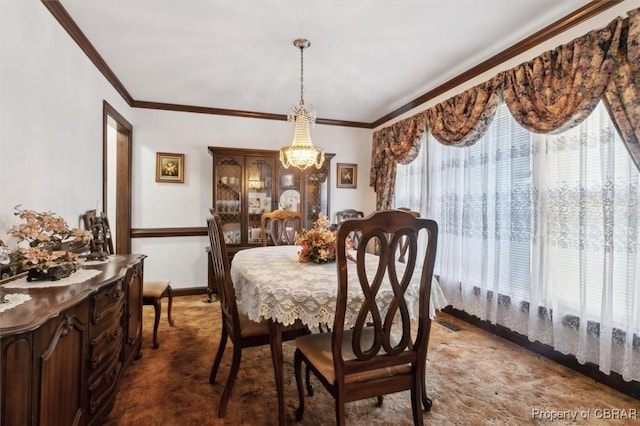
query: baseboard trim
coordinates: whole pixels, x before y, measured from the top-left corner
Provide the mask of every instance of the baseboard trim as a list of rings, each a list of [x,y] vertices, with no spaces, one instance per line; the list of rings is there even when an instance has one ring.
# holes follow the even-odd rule
[[[582,374],[596,381],[634,398],[640,400],[640,382],[634,381],[628,382],[623,380],[620,374],[613,372],[607,375],[598,370],[598,366],[592,363],[580,364],[574,356],[570,355],[566,355],[554,350],[551,346],[537,342],[530,342],[526,336],[515,332],[503,326],[493,324],[485,320],[481,320],[477,317],[449,306],[443,309],[443,312],[465,321],[470,324],[503,338],[529,350],[543,356]]]

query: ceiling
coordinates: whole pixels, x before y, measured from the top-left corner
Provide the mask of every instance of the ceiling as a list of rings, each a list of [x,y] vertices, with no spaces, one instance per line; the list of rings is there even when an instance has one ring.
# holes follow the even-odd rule
[[[239,1],[61,0],[63,6],[134,100],[274,114],[287,114],[291,105],[300,101],[300,50],[293,46],[293,39],[303,37],[311,41],[310,49],[304,49],[304,102],[315,107],[319,118],[371,124],[587,4],[588,0],[405,0]]]

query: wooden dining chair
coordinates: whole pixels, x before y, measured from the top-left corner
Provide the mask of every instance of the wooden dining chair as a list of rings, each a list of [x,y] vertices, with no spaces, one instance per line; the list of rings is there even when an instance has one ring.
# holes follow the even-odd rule
[[[437,223],[431,220],[417,218],[407,212],[388,210],[375,212],[367,218],[346,220],[338,229],[337,248],[338,287],[335,319],[332,332],[313,334],[297,338],[294,365],[299,397],[299,406],[296,411],[296,419],[301,421],[304,411],[304,398],[301,376],[301,367],[304,362],[335,399],[336,424],[345,425],[345,403],[378,396],[378,404],[382,403],[381,395],[410,390],[414,424],[423,425],[422,408],[430,411],[432,403],[425,390],[426,359],[431,325],[429,314],[430,295],[437,240]],[[347,236],[354,230],[361,231],[363,245],[375,239],[381,248],[377,261],[377,273],[374,278],[365,272],[365,256],[370,256],[363,250],[357,251],[355,277],[349,278],[348,260],[345,251]],[[411,320],[404,295],[413,274],[420,274],[419,299],[417,319]],[[363,299],[354,327],[346,322],[348,293],[356,291],[358,285],[362,289]],[[385,273],[395,294],[387,313],[378,311],[376,299]],[[399,277],[394,254],[403,236],[409,239],[406,268]],[[427,232],[427,245],[422,271],[415,269],[419,232]]]
[[[399,246],[397,259],[399,262],[406,263],[406,255],[408,248],[409,240],[405,237],[403,237]],[[419,218],[421,214],[417,211],[414,211],[409,208],[403,207],[398,207],[397,210],[404,211],[409,213],[413,215],[414,217]]]
[[[298,236],[302,231],[302,214],[298,211],[293,211],[280,209],[271,212],[263,213],[261,217],[261,229],[263,246],[268,246],[268,240],[267,235],[270,235],[270,239],[274,245],[294,245]]]
[[[210,384],[214,384],[226,345],[229,337],[233,344],[233,356],[230,371],[220,401],[218,412],[218,417],[224,417],[229,398],[239,369],[242,350],[246,348],[270,344],[268,321],[255,322],[249,319],[246,314],[241,313],[235,295],[233,284],[230,273],[230,265],[227,253],[227,249],[222,232],[220,216],[216,215],[207,219],[208,233],[210,241],[213,278],[216,282],[219,293],[222,327],[220,342],[212,367],[209,380]],[[309,333],[308,328],[298,322],[290,326],[282,326],[282,341],[288,341]]]
[[[172,318],[173,291],[169,280],[145,280],[143,282],[143,287],[142,302],[143,306],[150,305],[154,307],[153,347],[155,349],[159,348],[158,332],[161,313],[161,300],[166,297],[168,301],[167,316],[168,322],[171,327],[175,326],[175,322]]]

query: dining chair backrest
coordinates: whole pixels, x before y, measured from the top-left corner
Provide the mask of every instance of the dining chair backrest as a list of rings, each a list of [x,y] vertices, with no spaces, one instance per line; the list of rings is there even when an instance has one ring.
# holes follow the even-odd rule
[[[414,216],[415,217],[420,217],[420,213],[417,211],[411,210],[410,208],[404,207],[398,207],[397,210],[408,212]]]
[[[338,224],[347,219],[356,218],[360,218],[364,217],[364,212],[353,209],[344,209],[346,210],[338,211],[336,214],[336,219]]]
[[[91,252],[111,254],[115,254],[111,230],[108,218],[103,212],[99,216],[95,210],[89,210],[82,214],[81,216],[85,229],[89,231],[92,235],[92,240],[90,244]]]
[[[220,216],[215,214],[207,219],[207,225],[211,251],[210,252],[212,267],[212,275],[218,291],[222,314],[226,321],[222,321],[228,325],[229,334],[240,333],[240,323],[237,304],[233,284],[230,273],[230,264],[228,256],[227,247],[224,238]]]
[[[431,323],[429,312],[431,286],[436,252],[438,228],[435,221],[416,217],[409,213],[396,210],[376,211],[366,218],[346,220],[338,230],[337,243],[338,293],[332,342],[335,372],[344,372],[336,380],[344,380],[349,374],[366,375],[366,371],[412,365],[415,373],[423,376],[426,359]],[[351,347],[343,349],[343,335],[345,328],[346,307],[351,294],[357,291],[353,283],[359,284],[364,297],[354,326]],[[349,234],[356,230],[361,233],[362,245],[374,240],[380,248],[379,256],[373,256],[360,249],[356,254],[356,272],[347,267],[352,262],[345,251]],[[412,322],[409,316],[410,308],[405,297],[410,282],[414,274],[419,274],[419,298],[417,320]],[[387,313],[379,312],[376,299],[385,275],[393,290],[393,300]],[[403,239],[407,239],[406,266],[401,276],[396,266],[395,254]],[[426,233],[427,246],[425,251],[422,270],[416,268],[419,233]],[[365,256],[375,259],[377,267],[375,276],[365,270]],[[397,385],[392,376],[386,380],[390,388]],[[343,354],[354,353],[355,359],[345,360]],[[355,273],[358,278],[349,280],[349,273]],[[399,338],[394,337],[394,328],[400,331]],[[372,333],[364,333],[368,327]],[[422,376],[420,382],[425,383]]]
[[[397,252],[398,254],[397,261],[404,263],[406,262],[406,254],[408,247],[409,242],[407,238],[403,238]],[[398,207],[397,210],[404,211],[409,213],[413,215],[414,217],[418,218],[420,217],[420,213],[416,211],[411,210],[410,208],[402,207]]]
[[[364,217],[364,212],[353,209],[346,209],[336,213],[336,217],[338,226],[345,220],[355,218],[360,218]],[[360,235],[356,230],[350,236],[352,243],[354,249],[357,250],[360,246]]]
[[[262,214],[261,219],[261,229],[263,246],[267,246],[269,241],[276,245],[294,245],[298,237],[302,231],[302,216],[300,212],[281,209]]]

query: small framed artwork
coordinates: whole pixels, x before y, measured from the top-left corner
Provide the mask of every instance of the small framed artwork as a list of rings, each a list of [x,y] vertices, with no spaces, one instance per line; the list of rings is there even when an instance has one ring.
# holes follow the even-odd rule
[[[337,163],[337,188],[357,188],[357,164]]]
[[[183,183],[184,181],[184,154],[170,153],[164,153],[160,152],[156,154],[156,182]]]

